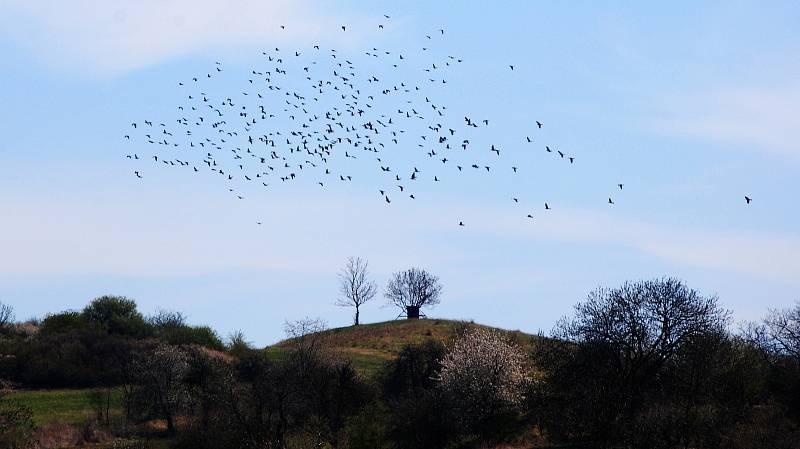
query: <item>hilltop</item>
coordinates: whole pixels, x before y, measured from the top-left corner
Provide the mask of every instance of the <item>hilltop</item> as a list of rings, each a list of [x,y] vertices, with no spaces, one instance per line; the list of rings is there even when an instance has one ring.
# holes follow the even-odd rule
[[[325,344],[345,357],[351,359],[364,374],[373,374],[388,361],[392,359],[407,345],[421,343],[431,338],[446,343],[456,336],[465,326],[472,326],[496,331],[507,336],[528,352],[536,341],[542,337],[515,330],[507,330],[466,321],[430,318],[415,320],[396,320],[329,329],[312,335],[324,340]],[[264,349],[272,356],[278,358],[292,343],[293,339],[286,339]]]

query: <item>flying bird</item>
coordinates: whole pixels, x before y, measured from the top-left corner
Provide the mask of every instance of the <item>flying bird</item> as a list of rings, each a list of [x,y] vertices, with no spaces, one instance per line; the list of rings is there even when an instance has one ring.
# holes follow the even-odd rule
[[[306,182],[332,190],[326,177],[346,182],[363,173],[344,174],[348,168],[380,173],[411,171],[410,179],[425,184],[419,166],[431,170],[422,154],[457,168],[459,176],[468,176],[463,167],[485,168],[486,173],[474,187],[481,190],[507,173],[501,168],[492,172],[481,156],[469,161],[470,139],[448,140],[465,130],[477,140],[491,120],[502,125],[502,117],[470,118],[461,123],[441,122],[450,110],[436,99],[437,90],[450,79],[432,74],[453,69],[463,60],[454,55],[426,53],[425,63],[418,62],[419,49],[406,48],[397,53],[376,47],[364,49],[370,65],[360,66],[361,59],[345,58],[334,49],[321,53],[319,45],[313,45],[313,51],[294,50],[297,64],[289,64],[279,57],[279,48],[261,52],[266,66],[249,67],[240,89],[232,88],[230,93],[202,78],[201,71],[187,86],[174,121],[162,120],[159,140],[147,133],[142,143],[151,146],[153,161],[160,167],[188,167],[200,177],[206,171],[225,180],[230,191],[241,200],[247,195],[241,190],[248,185],[268,187],[267,179],[274,176],[287,184]],[[174,151],[200,147],[206,152],[201,163],[192,163]],[[404,159],[393,160],[388,150],[393,142],[398,148],[419,146],[420,153],[408,152]],[[525,163],[510,149],[502,153],[515,175]],[[360,151],[372,153],[380,163],[370,166],[351,163]],[[505,137],[531,143],[535,140],[512,129],[500,132]],[[216,61],[207,71],[207,78],[222,71],[222,62]],[[443,179],[434,174],[433,181],[445,187],[449,180],[443,172]],[[123,136],[135,146],[139,137],[136,132]],[[500,158],[501,141],[489,147]],[[379,192],[387,204],[391,203],[384,186]],[[516,192],[507,192],[515,204],[521,204]],[[397,76],[388,77],[383,70],[396,70]],[[450,151],[459,147],[460,158]],[[239,103],[235,98],[245,98],[251,101]],[[237,166],[240,176],[231,176]],[[153,127],[153,122],[145,120],[144,125]],[[557,151],[561,158],[567,158],[563,151]],[[140,159],[132,153],[126,159]],[[570,164],[574,163],[576,156],[569,156]],[[435,32],[425,36],[432,41]],[[557,152],[546,145],[546,152]],[[534,121],[540,130],[543,122]],[[377,26],[382,30],[387,21]],[[396,186],[404,193],[404,185]],[[130,124],[137,131],[137,122]],[[445,30],[438,27],[441,37]],[[423,71],[431,75],[414,74]]]

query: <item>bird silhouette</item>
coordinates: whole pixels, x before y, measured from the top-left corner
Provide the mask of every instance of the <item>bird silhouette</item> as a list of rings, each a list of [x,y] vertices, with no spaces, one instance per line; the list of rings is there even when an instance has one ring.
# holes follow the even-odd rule
[[[488,127],[503,127],[502,117],[470,118],[470,114],[455,113],[438,100],[448,80],[445,74],[455,70],[464,59],[443,52],[438,55],[427,47],[397,51],[371,46],[358,56],[345,56],[334,48],[320,52],[320,45],[313,45],[313,50],[296,49],[290,62],[279,48],[260,50],[260,63],[247,69],[239,84],[224,83],[211,75],[230,70],[220,60],[185,86],[180,81],[182,102],[174,119],[160,122],[159,140],[143,132],[154,123],[146,119],[142,130],[138,129],[139,118],[131,122],[132,132],[123,135],[127,145],[143,145],[154,159],[125,156],[132,164],[155,163],[164,168],[190,167],[197,176],[214,175],[239,199],[244,201],[246,186],[269,187],[269,178],[280,178],[282,188],[305,182],[323,187],[319,193],[335,190],[340,184],[324,181],[337,178],[342,182],[367,183],[394,178],[398,183],[402,179],[397,172],[409,171],[411,180],[424,189],[431,180],[437,185],[446,186],[455,180],[446,176],[447,169],[458,175],[455,179],[466,179],[475,175],[463,172],[464,166],[487,171],[473,186],[477,189],[488,188],[491,182],[503,180],[504,169],[491,170],[483,155],[474,152],[475,145],[485,145],[515,173],[527,163],[518,149],[507,147],[501,152],[502,141],[490,145]],[[532,143],[533,138],[511,130],[493,134]],[[440,34],[434,42],[431,33],[425,37],[438,45],[447,42],[443,28],[436,28]],[[392,202],[384,189],[378,189],[387,205]],[[385,14],[378,28],[382,30],[390,17]],[[411,188],[408,198],[413,199],[421,192]],[[428,162],[434,159],[442,162],[434,167]],[[506,192],[518,195],[511,198],[519,205],[518,192]],[[467,138],[452,140],[457,132]],[[202,147],[205,155],[193,152]],[[342,24],[341,31],[345,32],[349,24]],[[567,158],[563,151],[557,151],[561,158]],[[176,153],[185,148],[193,151]],[[569,156],[570,164],[577,158]],[[398,185],[401,193],[406,186]]]

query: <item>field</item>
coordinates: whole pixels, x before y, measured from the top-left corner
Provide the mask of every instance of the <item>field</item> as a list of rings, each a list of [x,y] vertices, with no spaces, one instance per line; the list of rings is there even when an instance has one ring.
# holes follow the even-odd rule
[[[109,400],[109,414],[111,418],[122,416],[122,389],[111,389],[108,398],[105,390],[84,389],[86,390],[41,390],[12,392],[8,397],[32,410],[35,424],[40,425],[56,422],[62,422],[66,424],[79,425],[89,420],[96,418],[101,409],[105,412],[106,400]]]
[[[51,441],[64,441],[59,439],[71,434],[70,427],[79,431],[84,424],[98,418],[100,408],[105,412],[106,400],[109,400],[109,416],[112,421],[123,417],[122,392],[121,388],[110,389],[110,396],[107,390],[82,389],[62,390],[41,390],[19,391],[8,394],[8,398],[30,408],[33,413],[33,419],[36,426],[45,428],[42,434]],[[148,442],[148,449],[167,449],[171,440],[163,438],[151,438]],[[104,443],[90,444],[81,447],[96,449],[109,449],[114,447],[114,438]]]

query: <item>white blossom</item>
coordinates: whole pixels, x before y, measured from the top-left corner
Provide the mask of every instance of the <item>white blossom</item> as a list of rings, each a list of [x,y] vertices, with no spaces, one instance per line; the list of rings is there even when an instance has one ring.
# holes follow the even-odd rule
[[[440,387],[447,393],[460,413],[467,419],[488,416],[519,404],[524,398],[525,385],[528,381],[525,355],[520,348],[495,331],[484,329],[474,329],[468,331],[455,342],[442,360],[442,368],[439,375]]]

